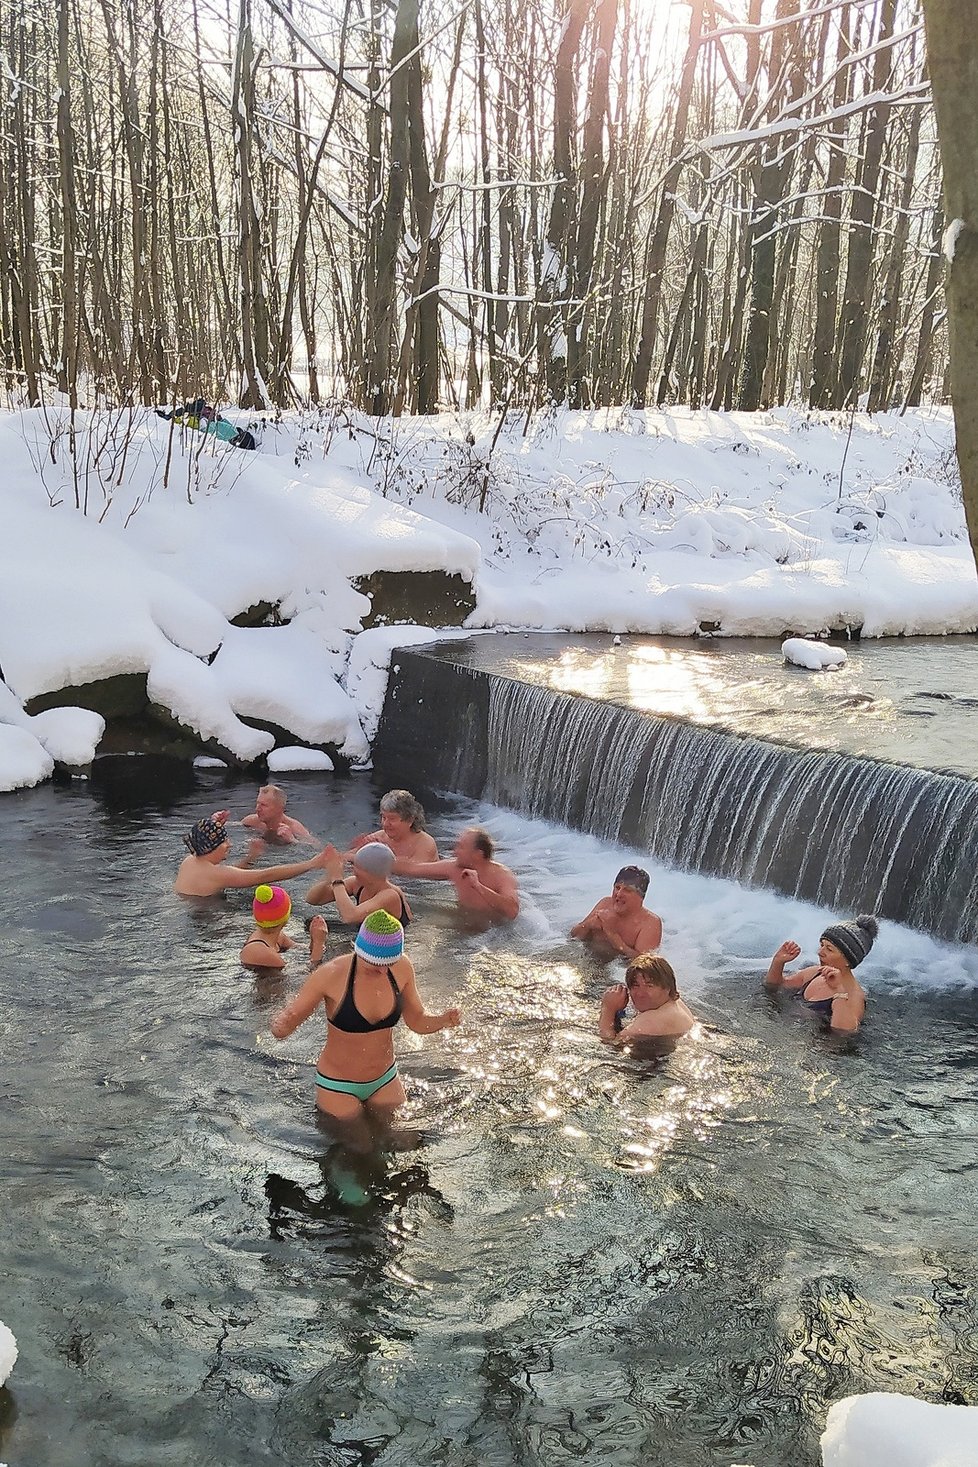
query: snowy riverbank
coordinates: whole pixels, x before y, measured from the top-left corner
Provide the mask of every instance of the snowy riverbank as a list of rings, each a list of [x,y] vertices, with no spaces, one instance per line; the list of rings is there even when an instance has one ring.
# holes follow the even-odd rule
[[[376,571],[454,576],[475,598],[466,625],[731,635],[858,630],[867,636],[973,631],[978,625],[978,587],[956,484],[949,410],[922,411],[849,420],[790,408],[754,415],[683,411],[553,413],[530,422],[478,416],[373,421],[343,409],[298,413],[260,428],[260,451],[245,452],[171,425],[148,411],[70,415],[58,407],[0,416],[6,555],[0,590],[0,789],[47,778],[54,761],[86,764],[102,732],[97,717],[58,711],[29,720],[30,699],[120,675],[145,677],[145,696],[159,712],[202,742],[244,761],[263,757],[278,741],[330,747],[354,762],[368,757],[392,646],[429,633],[382,627],[362,631],[372,605],[351,583]],[[283,625],[233,626],[231,621],[261,604]]]

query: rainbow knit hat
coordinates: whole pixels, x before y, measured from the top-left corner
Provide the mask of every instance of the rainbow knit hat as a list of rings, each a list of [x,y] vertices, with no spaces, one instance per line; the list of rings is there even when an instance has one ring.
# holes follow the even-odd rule
[[[284,925],[291,913],[291,900],[287,892],[281,887],[262,884],[256,888],[253,904],[253,913],[256,924],[262,929],[271,929]]]
[[[385,910],[378,910],[368,915],[360,927],[354,946],[355,954],[368,963],[379,966],[387,966],[401,957],[404,951],[404,931],[401,923]]]

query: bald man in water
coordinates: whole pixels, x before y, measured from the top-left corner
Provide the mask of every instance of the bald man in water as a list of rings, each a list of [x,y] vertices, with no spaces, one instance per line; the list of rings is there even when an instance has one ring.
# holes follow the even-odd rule
[[[255,811],[241,820],[242,825],[257,832],[267,843],[286,844],[298,842],[317,843],[316,839],[301,822],[285,814],[287,799],[286,792],[274,783],[260,788],[256,801]]]
[[[397,874],[425,879],[452,881],[455,888],[459,905],[467,914],[493,921],[510,921],[518,917],[520,906],[516,878],[510,869],[494,859],[495,851],[493,840],[486,830],[471,826],[462,832],[456,841],[452,858],[430,862],[398,861],[393,868]]]

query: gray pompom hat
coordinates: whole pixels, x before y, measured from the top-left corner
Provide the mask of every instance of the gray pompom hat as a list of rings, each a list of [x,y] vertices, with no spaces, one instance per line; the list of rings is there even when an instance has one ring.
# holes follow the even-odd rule
[[[822,932],[822,938],[832,943],[842,952],[851,968],[855,968],[868,954],[871,950],[879,930],[878,922],[874,916],[867,914],[861,914],[852,920],[831,925]]]

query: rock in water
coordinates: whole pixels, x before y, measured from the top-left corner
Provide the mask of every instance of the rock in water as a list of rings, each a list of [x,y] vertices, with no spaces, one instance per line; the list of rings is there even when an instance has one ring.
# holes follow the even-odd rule
[[[809,670],[825,670],[842,667],[848,660],[846,652],[841,648],[819,641],[802,638],[789,638],[783,642],[781,649],[784,661]]]

